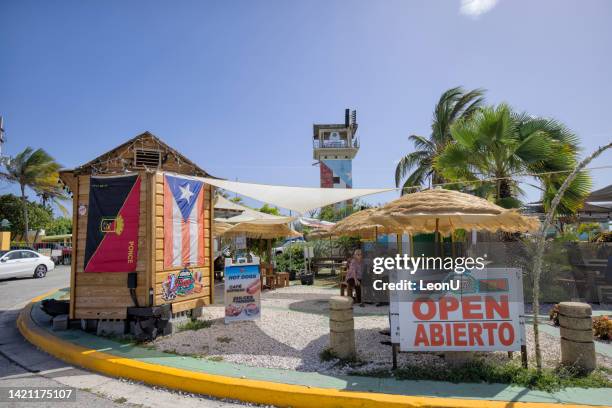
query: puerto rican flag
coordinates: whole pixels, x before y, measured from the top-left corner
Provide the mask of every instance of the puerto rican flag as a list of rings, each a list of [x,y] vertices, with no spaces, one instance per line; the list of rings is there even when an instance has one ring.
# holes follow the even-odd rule
[[[175,176],[165,175],[164,190],[164,268],[171,268],[189,266],[198,266],[204,264],[204,223],[203,182]]]

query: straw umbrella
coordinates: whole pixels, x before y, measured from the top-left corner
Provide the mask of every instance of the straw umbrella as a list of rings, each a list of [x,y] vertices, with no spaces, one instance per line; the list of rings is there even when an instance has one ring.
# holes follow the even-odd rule
[[[538,230],[539,222],[536,218],[524,216],[514,209],[505,209],[482,198],[456,191],[438,188],[405,195],[391,202],[380,208],[369,217],[370,221],[381,225],[391,232],[398,233],[424,233],[437,232],[445,234],[452,232],[458,229],[515,232],[525,232]]]
[[[215,219],[213,225],[213,234],[215,237],[219,237],[223,235],[226,231],[233,227],[233,224],[232,224],[222,221]]]
[[[244,222],[235,225],[228,229],[223,234],[224,237],[233,237],[245,235],[249,238],[260,239],[271,239],[289,237],[299,237],[303,235],[287,226],[287,224],[273,224],[249,222]]]
[[[327,231],[318,234],[322,236],[354,236],[368,239],[372,238],[376,239],[379,233],[390,233],[384,225],[375,222],[370,218],[377,210],[372,208],[359,211],[352,214],[343,219]]]
[[[229,237],[244,236],[255,239],[263,239],[267,240],[267,247],[268,259],[271,263],[272,254],[271,241],[276,238],[288,238],[301,237],[302,234],[292,229],[286,224],[272,224],[264,222],[260,223],[254,221],[252,222],[245,222],[237,224],[227,230],[223,234],[224,237]]]

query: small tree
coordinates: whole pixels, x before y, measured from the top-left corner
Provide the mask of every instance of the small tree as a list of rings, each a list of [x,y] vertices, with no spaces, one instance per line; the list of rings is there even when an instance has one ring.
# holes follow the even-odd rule
[[[542,360],[540,343],[539,338],[539,321],[538,317],[539,311],[539,288],[545,242],[545,235],[547,230],[551,224],[557,207],[561,201],[565,192],[578,175],[591,161],[597,157],[604,151],[612,147],[612,142],[600,147],[594,152],[577,165],[564,181],[553,198],[545,219],[541,226],[536,242],[535,261],[533,271],[533,311],[534,315],[533,322],[533,326],[535,342],[535,351],[537,370],[542,370]]]

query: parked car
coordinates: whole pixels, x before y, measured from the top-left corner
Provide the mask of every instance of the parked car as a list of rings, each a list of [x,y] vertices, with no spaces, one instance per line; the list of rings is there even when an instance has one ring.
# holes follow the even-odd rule
[[[293,244],[298,243],[304,243],[306,242],[303,237],[294,237],[296,238],[291,238],[285,239],[282,245],[282,246],[274,248],[273,251],[275,255],[277,255],[283,253],[287,247]]]
[[[31,250],[23,249],[16,249],[18,250],[0,251],[0,279],[22,276],[32,276],[35,278],[44,278],[48,271],[55,269],[55,263],[48,257]]]

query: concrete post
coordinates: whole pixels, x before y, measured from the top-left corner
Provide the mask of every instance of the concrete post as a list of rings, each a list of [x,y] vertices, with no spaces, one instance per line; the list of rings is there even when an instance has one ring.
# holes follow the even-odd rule
[[[585,303],[573,302],[561,302],[559,305],[559,317],[561,340],[561,364],[575,366],[581,368],[587,371],[593,371],[596,367],[596,362],[595,347],[593,339],[592,327],[591,306]]]
[[[356,355],[354,327],[353,310],[352,311],[353,300],[349,297],[333,296],[330,300],[330,348],[333,353],[341,359],[350,360],[354,359]]]

